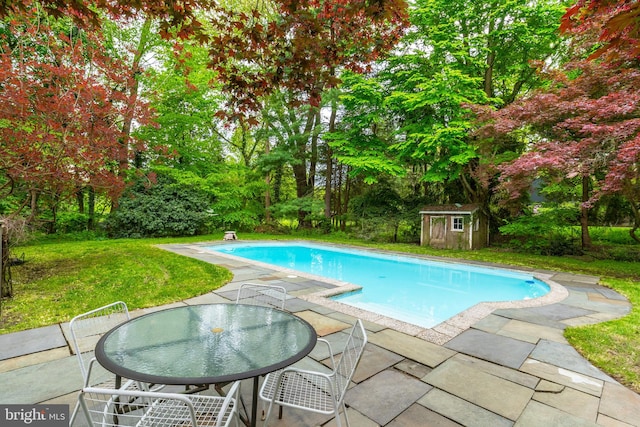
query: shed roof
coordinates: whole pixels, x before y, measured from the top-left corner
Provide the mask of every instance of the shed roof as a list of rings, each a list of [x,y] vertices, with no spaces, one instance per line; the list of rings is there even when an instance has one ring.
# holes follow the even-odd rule
[[[472,214],[479,209],[479,205],[475,204],[450,204],[448,205],[442,205],[426,206],[420,210],[420,214]]]

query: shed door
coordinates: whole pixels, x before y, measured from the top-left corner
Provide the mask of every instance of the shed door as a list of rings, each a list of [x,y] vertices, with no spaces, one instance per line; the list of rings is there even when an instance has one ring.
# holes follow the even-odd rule
[[[444,242],[446,234],[446,216],[432,216],[430,219],[430,242]]]

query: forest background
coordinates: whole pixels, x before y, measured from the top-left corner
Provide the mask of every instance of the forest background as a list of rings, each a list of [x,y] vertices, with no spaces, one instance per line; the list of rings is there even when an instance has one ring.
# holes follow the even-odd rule
[[[490,219],[492,244],[540,253],[580,255],[593,249],[589,226],[630,226],[624,249],[607,250],[604,256],[638,261],[640,190],[639,172],[640,78],[638,66],[638,4],[632,1],[509,1],[419,0],[408,4],[401,0],[334,0],[245,2],[241,0],[177,2],[150,1],[77,3],[61,0],[1,2],[0,49],[0,214],[9,230],[10,242],[19,242],[24,230],[118,237],[186,236],[227,229],[278,232],[305,230],[351,234],[369,240],[418,242],[420,209],[426,205],[476,203]]]
[[[630,314],[620,320],[565,331],[567,338],[587,359],[639,391],[638,279],[640,208],[640,73],[640,3],[633,0],[528,1],[398,0],[223,0],[95,0],[89,3],[72,0],[0,0],[0,219],[8,233],[1,247],[15,249],[34,236],[54,236],[54,243],[21,246],[29,259],[21,271],[21,297],[8,299],[9,327],[37,327],[17,323],[34,315],[43,323],[67,318],[82,304],[99,305],[97,299],[128,291],[133,284],[146,285],[151,263],[160,265],[154,284],[166,279],[181,289],[190,278],[202,292],[202,283],[225,282],[224,271],[190,273],[182,259],[170,259],[148,247],[159,240],[97,240],[114,237],[219,236],[226,230],[293,234],[344,242],[354,238],[385,248],[388,241],[409,252],[419,251],[419,210],[427,205],[476,203],[490,220],[492,252],[447,252],[451,256],[499,260],[515,265],[537,265],[602,276],[602,282],[625,295],[634,306]],[[12,296],[9,266],[26,261],[4,250],[0,298]],[[152,299],[132,302],[139,307],[161,303]],[[114,257],[116,246],[127,251]]]

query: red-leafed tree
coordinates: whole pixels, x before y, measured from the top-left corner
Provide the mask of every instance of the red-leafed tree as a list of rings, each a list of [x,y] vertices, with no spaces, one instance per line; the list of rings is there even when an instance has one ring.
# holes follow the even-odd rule
[[[75,0],[26,0],[22,2],[0,0],[0,16],[28,11],[35,4],[40,5],[43,12],[55,17],[71,17],[78,26],[97,30],[105,14],[118,18],[129,18],[142,15],[158,20],[164,38],[193,38],[210,46],[211,66],[217,70],[228,91],[234,98],[229,108],[238,108],[241,113],[260,109],[259,97],[271,93],[276,89],[285,88],[303,92],[306,100],[317,106],[322,89],[337,84],[336,70],[340,68],[363,70],[372,61],[381,57],[398,41],[407,22],[407,2],[403,0],[277,0],[245,13],[241,6],[225,7],[213,0],[96,0],[89,4]]]
[[[179,27],[179,36],[185,37],[201,33],[202,26],[196,15],[198,11],[211,8],[215,2],[211,0],[94,0],[90,2],[79,0],[23,0],[19,1],[7,0],[0,0],[0,17],[15,14],[19,15],[30,12],[35,5],[41,12],[58,19],[62,17],[73,19],[74,23],[82,28],[99,30],[102,20],[107,16],[119,19],[129,19],[142,15],[158,20],[163,35],[167,37],[171,34],[175,34],[174,30]]]
[[[587,210],[599,198],[607,194],[619,194],[629,202],[634,216],[634,225],[630,231],[631,238],[640,242],[637,231],[640,227],[640,37],[640,4],[633,0],[579,0],[563,17],[561,30],[572,37],[577,59],[559,70],[543,70],[550,82],[550,87],[496,112],[486,112],[479,114],[484,124],[477,135],[494,138],[509,135],[524,135],[528,144],[524,153],[517,159],[501,167],[501,187],[514,199],[529,189],[532,181],[542,175],[549,179],[582,178],[582,213],[581,218],[583,247],[591,245],[588,229]]]
[[[405,0],[277,0],[274,4],[275,10],[243,12],[220,8],[213,22],[214,32],[209,44],[211,63],[231,97],[229,108],[233,115],[239,116],[261,109],[261,97],[272,93],[274,88],[284,89],[295,95],[296,101],[318,106],[323,90],[335,86],[339,80],[339,71],[347,69],[357,71],[366,71],[372,62],[383,57],[399,40],[407,23],[407,6]]]
[[[483,117],[487,124],[479,130],[478,134],[483,137],[498,137],[519,131],[530,142],[527,150],[517,159],[501,167],[501,189],[506,190],[513,200],[531,188],[532,181],[541,176],[550,181],[578,177],[582,178],[582,203],[583,246],[590,246],[590,241],[587,226],[587,208],[604,194],[618,194],[624,196],[629,202],[635,217],[635,224],[631,231],[632,238],[640,241],[635,233],[640,225],[640,70],[636,67],[623,67],[609,63],[598,63],[587,61],[578,61],[566,66],[564,71],[558,71],[548,74],[552,87]]]
[[[100,40],[95,33],[82,31],[68,19],[55,19],[39,13],[38,7],[5,16],[0,33],[0,170],[2,174],[3,196],[11,192],[25,195],[23,204],[14,215],[29,206],[31,219],[38,213],[38,201],[44,198],[48,201],[55,219],[55,209],[60,198],[74,195],[78,188],[89,186],[95,191],[115,197],[124,189],[123,177],[118,175],[119,160],[127,157],[127,135],[122,132],[122,118],[133,115],[143,121],[148,114],[145,104],[129,102],[127,89],[132,83],[123,64],[103,55]]]
[[[640,3],[636,0],[578,0],[573,6],[568,9],[562,20],[561,30],[565,33],[581,36],[586,35],[591,38],[594,31],[597,35],[597,41],[602,45],[591,55],[592,59],[604,55],[610,58],[616,58],[622,53],[626,56],[638,58],[640,54]]]

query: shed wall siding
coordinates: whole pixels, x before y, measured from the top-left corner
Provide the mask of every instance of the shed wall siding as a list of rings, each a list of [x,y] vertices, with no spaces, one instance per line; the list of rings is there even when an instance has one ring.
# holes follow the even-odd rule
[[[455,214],[423,214],[421,226],[421,245],[442,249],[460,249],[464,250],[481,248],[487,246],[487,224],[481,215],[475,214],[474,215],[457,213]],[[432,239],[432,228],[435,221],[445,221],[444,228],[444,238],[436,240]],[[464,231],[453,231],[453,217],[464,217]],[[476,218],[478,219],[478,230],[475,229],[475,222]]]

